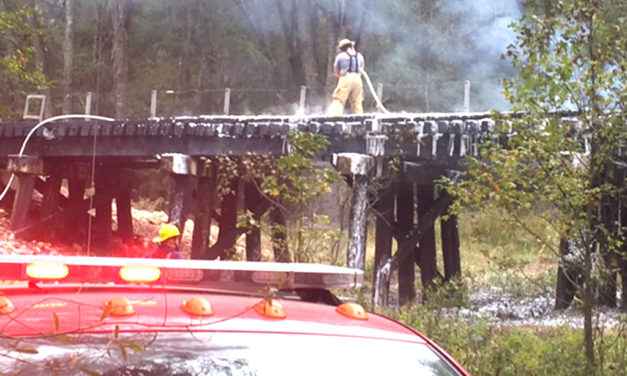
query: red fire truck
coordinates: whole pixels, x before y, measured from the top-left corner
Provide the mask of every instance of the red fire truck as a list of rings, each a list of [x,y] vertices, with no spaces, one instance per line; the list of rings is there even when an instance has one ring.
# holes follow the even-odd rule
[[[356,303],[344,303],[329,291],[362,286],[362,271],[326,265],[187,260],[7,255],[0,258],[0,374],[5,375],[261,375],[421,375],[456,376],[469,374],[443,350],[424,336],[407,326],[380,315],[366,311]]]

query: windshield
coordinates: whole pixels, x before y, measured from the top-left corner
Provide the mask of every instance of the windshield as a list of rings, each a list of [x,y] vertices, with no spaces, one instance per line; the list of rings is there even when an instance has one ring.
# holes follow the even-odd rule
[[[0,352],[0,374],[48,375],[56,373],[66,375],[102,375],[106,376],[133,375],[153,376],[160,375],[190,376],[195,375],[360,375],[425,375],[446,376],[459,375],[450,365],[427,345],[414,343],[372,339],[292,334],[248,333],[172,333],[120,335],[116,339],[114,334],[82,335],[75,337],[64,336],[30,339],[17,342],[4,339],[0,343],[4,350]]]

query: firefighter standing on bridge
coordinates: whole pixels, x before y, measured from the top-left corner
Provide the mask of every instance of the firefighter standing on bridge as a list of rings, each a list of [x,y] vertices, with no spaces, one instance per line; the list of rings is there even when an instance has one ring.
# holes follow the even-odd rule
[[[330,112],[331,116],[342,116],[347,98],[351,105],[352,112],[356,114],[363,114],[363,85],[361,77],[361,70],[365,67],[364,58],[362,54],[356,51],[354,42],[347,39],[343,39],[338,43],[338,48],[341,52],[336,57],[333,66],[334,73],[338,78],[338,82],[333,94],[333,101],[330,107]]]

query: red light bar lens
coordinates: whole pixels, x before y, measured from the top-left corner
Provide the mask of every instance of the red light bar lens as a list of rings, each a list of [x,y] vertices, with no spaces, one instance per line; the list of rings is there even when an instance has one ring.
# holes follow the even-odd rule
[[[69,273],[69,269],[67,265],[58,263],[31,263],[26,268],[26,273],[28,277],[39,280],[43,279],[48,280],[59,280],[67,277]]]
[[[204,275],[202,270],[194,269],[166,269],[166,277],[168,281],[183,282],[200,282],[203,278]]]
[[[121,278],[125,281],[130,282],[136,282],[140,283],[153,282],[158,280],[161,276],[161,271],[158,267],[144,266],[125,266],[120,269],[119,274]]]

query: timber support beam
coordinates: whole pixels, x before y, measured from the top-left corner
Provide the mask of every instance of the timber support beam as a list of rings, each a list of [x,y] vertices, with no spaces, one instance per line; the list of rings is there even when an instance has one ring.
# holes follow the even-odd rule
[[[367,233],[368,183],[368,173],[375,164],[375,159],[368,155],[353,153],[342,153],[334,155],[333,163],[336,168],[341,174],[352,178],[353,184],[353,192],[351,202],[349,229],[349,243],[347,255],[347,267],[364,270],[365,266],[366,242]]]
[[[161,156],[161,168],[170,173],[174,184],[170,199],[170,205],[168,215],[168,222],[177,225],[182,232],[187,218],[191,200],[192,193],[195,187],[196,179],[198,168],[196,161],[191,156],[180,154],[165,154]]]
[[[8,155],[8,161],[7,170],[15,174],[17,181],[17,189],[13,204],[10,221],[10,228],[13,230],[18,230],[26,225],[28,214],[30,207],[35,181],[38,175],[44,175],[44,169],[43,160],[37,157],[18,155]]]

